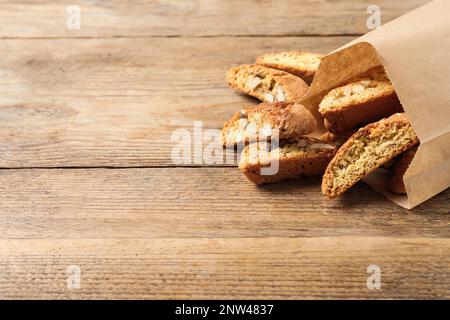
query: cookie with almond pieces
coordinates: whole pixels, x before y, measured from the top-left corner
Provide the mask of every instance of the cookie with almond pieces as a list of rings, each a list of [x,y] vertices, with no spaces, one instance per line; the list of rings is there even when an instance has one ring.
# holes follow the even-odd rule
[[[305,80],[308,84],[312,83],[313,79],[321,61],[322,56],[323,55],[309,52],[297,51],[288,51],[286,52],[270,53],[259,56],[256,60],[256,64],[288,72],[297,76]]]
[[[255,142],[245,147],[242,151],[239,164],[239,168],[250,181],[258,185],[296,179],[302,176],[317,176],[322,175],[329,162],[333,157],[338,147],[331,144],[325,143],[317,139],[307,137],[303,137],[298,139],[280,141],[279,146],[275,147],[270,143],[266,142]]]
[[[243,144],[257,140],[262,134],[265,138],[271,138],[274,134],[279,139],[284,139],[300,137],[312,132],[316,127],[317,123],[310,111],[298,103],[288,102],[279,102],[273,103],[263,102],[258,105],[245,107],[240,111],[235,113],[224,125],[222,132],[222,141],[224,146],[232,147],[238,144]]]
[[[328,165],[323,176],[322,183],[322,190],[323,194],[330,198],[335,198],[341,195],[364,177],[373,171],[408,149],[419,143],[418,138],[406,116],[404,113],[398,113],[360,129],[343,144]]]
[[[355,130],[369,123],[374,122],[398,112],[403,112],[403,109],[393,86],[385,73],[377,68],[372,75],[347,84],[332,90],[324,97],[319,106],[319,111],[324,119],[324,124],[328,131],[334,133],[339,134]]]
[[[300,78],[287,72],[257,65],[242,65],[230,69],[226,75],[229,86],[238,91],[254,97],[266,102],[298,102],[306,93],[310,87]]]

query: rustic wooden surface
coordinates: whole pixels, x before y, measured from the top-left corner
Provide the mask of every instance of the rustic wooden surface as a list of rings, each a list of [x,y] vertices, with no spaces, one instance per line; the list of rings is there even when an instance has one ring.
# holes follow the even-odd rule
[[[428,1],[424,0],[392,1],[150,1],[70,1],[81,8],[81,30],[66,29],[66,3],[51,1],[0,1],[0,34],[2,49],[0,60],[0,254],[0,298],[148,298],[159,299],[188,298],[450,298],[450,190],[446,191],[412,210],[403,210],[360,182],[341,199],[330,201],[320,196],[320,179],[311,178],[258,188],[247,182],[233,165],[206,164],[174,165],[170,156],[173,145],[170,134],[178,128],[192,129],[194,121],[202,121],[204,128],[219,129],[224,121],[241,106],[255,101],[232,92],[225,84],[224,73],[230,66],[250,62],[259,54],[270,51],[300,49],[327,53],[366,31],[367,5],[375,3],[381,5],[383,23]],[[381,267],[381,290],[369,290],[366,285],[368,265]],[[81,268],[80,289],[68,289],[66,269],[70,264]]]

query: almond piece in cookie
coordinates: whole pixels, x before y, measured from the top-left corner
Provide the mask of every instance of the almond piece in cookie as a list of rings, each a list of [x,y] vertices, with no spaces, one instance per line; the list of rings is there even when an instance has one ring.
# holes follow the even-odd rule
[[[284,71],[274,69],[263,66],[253,65],[243,65],[230,69],[227,73],[227,79],[229,86],[240,92],[244,93],[257,98],[262,101],[271,102],[281,102],[285,101],[292,102],[297,102],[305,95],[310,87],[300,78]]]
[[[404,175],[413,159],[417,151],[418,146],[411,148],[406,151],[400,155],[392,167],[393,175],[389,178],[388,183],[389,190],[394,193],[401,194],[405,194],[406,190],[405,185],[403,179]]]
[[[291,102],[280,102],[272,103],[264,102],[256,106],[249,106],[234,114],[231,119],[225,123],[222,132],[222,139],[224,146],[233,146],[240,143],[247,143],[251,141],[256,141],[260,134],[265,135],[265,138],[272,136],[274,132],[278,133],[278,138],[283,139],[299,137],[310,133],[315,129],[317,122],[310,112],[306,108],[299,104]]]
[[[297,51],[290,51],[288,52],[271,53],[260,56],[256,59],[256,64],[288,72],[301,78],[309,84],[311,83],[319,66],[322,55],[314,53]]]
[[[398,113],[360,129],[343,144],[329,164],[324,174],[322,182],[322,193],[330,198],[335,198],[346,191],[363,177],[418,143],[420,143],[410,123],[404,113]]]
[[[295,179],[304,176],[315,176],[323,174],[328,163],[333,157],[338,147],[331,144],[325,143],[317,139],[306,137],[293,140],[281,141],[279,147],[272,149],[270,143],[264,142],[256,142],[249,145],[242,150],[239,166],[240,169],[250,181],[258,185],[279,182],[284,180]],[[278,167],[275,163],[273,162],[278,162]]]
[[[323,99],[319,106],[319,111],[324,118],[325,127],[332,133],[343,133],[357,129],[362,126],[389,116],[403,110],[394,88],[384,71],[380,72],[380,69],[376,69],[373,75],[331,90]]]

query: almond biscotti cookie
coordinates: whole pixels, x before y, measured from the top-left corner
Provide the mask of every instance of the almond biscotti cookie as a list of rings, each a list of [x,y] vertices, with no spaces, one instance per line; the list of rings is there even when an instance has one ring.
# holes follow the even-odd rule
[[[256,60],[256,64],[285,71],[300,77],[309,84],[311,83],[319,66],[322,55],[314,53],[297,51],[290,51],[288,52],[271,53],[260,56]]]
[[[322,190],[323,194],[331,198],[335,198],[343,193],[365,176],[377,168],[418,143],[418,139],[410,123],[404,113],[398,113],[374,123],[370,124],[359,130],[344,143],[329,164],[324,174],[322,182]]]
[[[369,123],[374,122],[398,112],[402,112],[403,110],[394,88],[384,72],[380,72],[379,69],[373,75],[331,90],[323,99],[319,106],[319,111],[324,118],[325,127],[332,133],[341,133],[351,131]]]
[[[258,185],[279,182],[285,180],[298,178],[302,176],[312,176],[321,175],[324,171],[328,163],[333,157],[337,149],[334,145],[323,142],[317,139],[306,137],[294,140],[281,141],[279,147],[272,150],[270,143],[265,142],[253,143],[244,148],[242,152],[239,167],[249,180]],[[262,172],[270,166],[273,161],[278,161],[278,166],[276,172]]]
[[[284,71],[274,69],[263,66],[253,65],[243,65],[230,69],[227,73],[227,80],[229,85],[236,90],[257,98],[262,101],[271,102],[281,102],[285,101],[292,102],[297,102],[305,95],[310,87],[300,78]]]
[[[231,119],[225,123],[222,132],[222,139],[224,146],[233,146],[237,144],[247,143],[251,141],[256,141],[258,137],[262,135],[265,139],[271,137],[276,134],[279,139],[285,139],[299,137],[312,132],[315,128],[317,123],[311,112],[301,105],[297,103],[289,102],[280,102],[272,103],[264,102],[256,106],[249,106],[234,114]]]
[[[394,193],[405,194],[406,190],[405,185],[403,179],[404,175],[406,172],[416,153],[418,146],[411,148],[406,151],[400,155],[394,164],[392,168],[393,173],[391,177],[389,178],[388,183],[389,190]]]

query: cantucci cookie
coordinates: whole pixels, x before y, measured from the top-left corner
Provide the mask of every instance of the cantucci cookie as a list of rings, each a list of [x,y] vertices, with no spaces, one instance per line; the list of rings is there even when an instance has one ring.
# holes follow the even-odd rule
[[[413,159],[416,153],[418,146],[416,146],[406,151],[400,155],[392,167],[392,175],[388,181],[388,186],[391,192],[401,194],[407,193],[403,179],[404,175]]]
[[[242,152],[239,164],[240,169],[250,181],[258,185],[279,182],[285,180],[298,178],[302,176],[315,176],[323,174],[328,163],[333,157],[337,149],[334,145],[323,142],[317,139],[306,137],[300,139],[285,141],[281,141],[279,147],[272,149],[271,143],[265,142],[253,143],[245,147]]]
[[[275,135],[280,139],[285,139],[299,137],[307,134],[313,131],[317,124],[316,120],[308,110],[300,104],[291,102],[280,102],[272,103],[264,102],[256,106],[249,106],[234,114],[231,119],[225,123],[222,132],[222,139],[224,146],[233,146],[240,143],[247,143],[250,141],[254,141],[261,135],[265,138],[271,137]]]
[[[313,53],[297,51],[290,51],[288,52],[271,53],[260,56],[256,60],[256,64],[285,71],[300,77],[308,83],[311,83],[319,66],[322,55]]]
[[[341,133],[351,131],[369,123],[374,122],[398,112],[402,112],[403,110],[394,88],[384,72],[377,68],[371,76],[363,78],[332,90],[325,96],[319,106],[319,111],[324,118],[325,127],[332,133]]]
[[[297,102],[305,95],[310,87],[300,78],[284,71],[274,69],[263,66],[253,65],[243,65],[230,69],[227,73],[227,80],[229,85],[236,90],[267,102],[281,102],[285,101],[292,102]]]
[[[327,167],[322,180],[322,190],[323,194],[331,198],[335,198],[343,193],[365,176],[377,168],[418,143],[418,139],[410,123],[404,113],[398,113],[374,123],[370,124],[359,130],[342,145]]]

